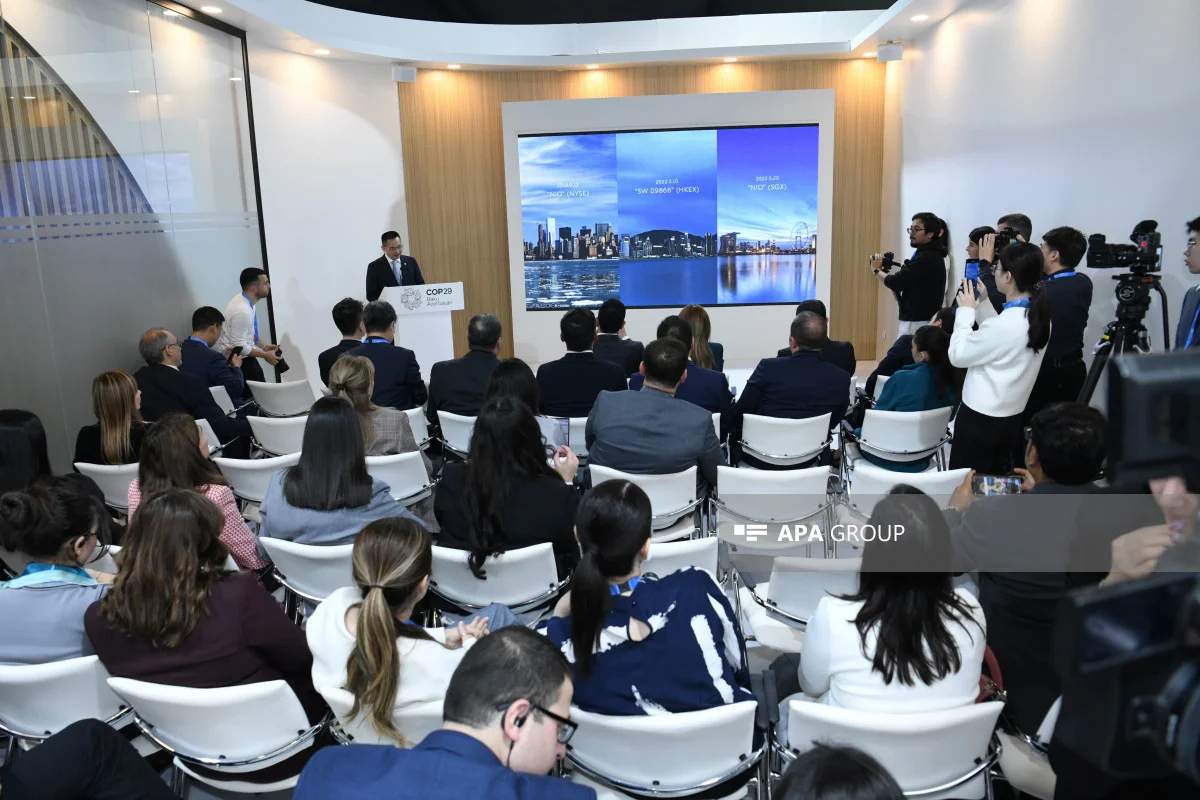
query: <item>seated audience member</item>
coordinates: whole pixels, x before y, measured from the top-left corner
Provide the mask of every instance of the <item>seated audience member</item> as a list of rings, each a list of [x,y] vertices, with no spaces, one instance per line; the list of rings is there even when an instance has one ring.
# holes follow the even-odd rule
[[[516,797],[531,800],[595,800],[595,790],[547,775],[564,753],[576,725],[570,721],[572,690],[569,664],[546,639],[519,625],[484,636],[465,654],[451,678],[445,699],[443,728],[428,735],[414,749],[363,745],[329,748],[317,754],[301,776],[294,795],[295,800],[451,800],[511,800]]]
[[[229,358],[214,348],[221,335],[225,317],[217,308],[206,306],[196,310],[192,317],[192,335],[180,343],[182,363],[179,368],[182,372],[193,376],[207,387],[223,386],[233,405],[239,405],[248,393],[241,367],[241,355],[235,351]]]
[[[363,302],[354,298],[347,297],[335,304],[332,313],[334,323],[343,337],[340,342],[318,355],[318,364],[320,377],[324,385],[329,386],[331,367],[341,355],[360,346],[366,336],[363,321]]]
[[[375,366],[375,388],[371,399],[376,405],[404,410],[420,406],[425,403],[428,395],[415,355],[412,350],[394,344],[397,315],[392,305],[385,301],[372,301],[363,308],[363,324],[367,335],[362,345],[347,351],[351,355],[367,357]]]
[[[426,414],[430,424],[438,424],[437,410],[465,416],[476,416],[482,404],[489,377],[498,363],[498,354],[502,345],[502,328],[499,318],[492,314],[476,314],[469,319],[467,335],[469,351],[460,358],[435,363],[430,372],[429,391]]]
[[[71,724],[7,764],[0,773],[4,800],[177,800],[177,796],[143,758],[121,732],[96,719],[85,719]]]
[[[182,360],[182,348],[173,333],[162,329],[152,329],[144,334],[139,344],[139,353],[147,365],[137,371],[134,376],[142,395],[141,415],[148,422],[152,422],[169,413],[182,412],[196,419],[206,419],[219,439],[226,445],[224,455],[228,457],[248,457],[251,432],[246,419],[227,417],[216,403],[207,387],[202,381],[180,371]],[[242,436],[241,442],[232,441]]]
[[[690,359],[687,365],[687,380],[678,385],[675,396],[699,406],[712,413],[720,413],[723,430],[728,423],[728,415],[732,407],[732,395],[729,389],[728,380],[724,373],[698,366]],[[691,351],[693,343],[692,331],[688,322],[678,315],[667,316],[659,325],[656,334],[658,338],[670,337],[678,341]],[[629,380],[629,390],[640,390],[644,382],[642,373],[634,373]]]
[[[311,684],[312,658],[301,629],[293,623],[253,574],[225,570],[227,551],[219,539],[223,521],[215,504],[195,492],[172,488],[150,496],[132,516],[121,555],[121,569],[112,590],[85,612],[85,628],[101,662],[111,675],[179,687],[217,688],[284,679],[289,684],[314,726],[326,713],[325,704]],[[315,746],[273,766],[239,775],[239,779],[264,784],[296,775],[314,751]]]
[[[103,535],[103,506],[94,498],[78,490],[69,477],[41,479],[26,489],[12,491],[0,496],[0,542],[6,550],[18,551],[30,559],[20,576],[0,585],[0,664],[40,664],[91,655],[93,651],[83,629],[83,616],[88,606],[103,596],[113,576],[89,573],[85,568],[98,545],[98,535]]]
[[[549,416],[582,418],[589,414],[599,393],[603,391],[621,391],[627,389],[627,378],[622,369],[611,362],[600,359],[591,350],[596,337],[596,321],[592,311],[585,309],[573,309],[565,313],[560,322],[561,337],[568,351],[561,359],[539,365],[536,378],[540,388],[542,404],[540,412]]]
[[[841,368],[853,375],[858,367],[852,342],[846,341],[835,341],[826,337],[825,341],[821,348],[821,355],[824,360]],[[828,327],[828,318],[826,306],[822,301],[814,299],[801,302],[796,309],[796,316],[805,311],[813,312],[825,320]],[[790,347],[780,348],[776,357],[790,357],[792,351]]]
[[[559,601],[552,618],[538,627],[574,664],[575,705],[586,711],[616,716],[696,711],[752,698],[743,636],[728,598],[708,572],[691,567],[660,577],[642,573],[642,564],[651,552],[651,505],[644,491],[627,480],[613,480],[597,485],[581,500],[576,529],[583,555],[573,575],[571,590]]]
[[[573,532],[579,493],[572,486],[579,461],[570,449],[562,446],[553,454],[553,468],[547,463],[546,449],[532,411],[513,397],[496,397],[483,406],[476,421],[467,461],[446,464],[435,498],[435,514],[441,528],[438,545],[470,551],[469,565],[478,578],[486,574],[484,562],[488,557],[545,542],[552,543],[560,576],[567,576],[579,560],[579,549]]]
[[[141,419],[140,410],[141,400],[136,381],[129,375],[121,371],[110,371],[98,375],[92,382],[92,407],[98,422],[81,428],[77,436],[73,463],[116,465],[134,463],[138,461],[146,428]]]
[[[130,485],[128,491],[128,512],[131,517],[145,497],[170,488],[191,490],[203,495],[218,508],[222,516],[222,527],[219,538],[240,568],[258,570],[267,566],[267,562],[258,554],[255,536],[248,528],[243,518],[236,499],[220,471],[209,458],[208,442],[192,418],[184,414],[173,413],[163,417],[149,429],[145,439],[137,477]]]
[[[944,512],[951,528],[958,569],[978,573],[979,599],[988,623],[988,641],[999,664],[1008,696],[1005,714],[1025,733],[1035,732],[1055,699],[1061,694],[1061,683],[1054,663],[1055,619],[1059,604],[1069,590],[1065,574],[1070,568],[1070,548],[1081,506],[1096,499],[1091,493],[1106,456],[1106,422],[1100,411],[1079,403],[1060,403],[1047,407],[1032,418],[1025,453],[1026,494],[975,498],[970,473],[951,498],[951,508]]]
[[[489,631],[488,617],[480,616],[454,627],[424,628],[411,622],[415,608],[427,592],[432,566],[432,541],[428,532],[408,519],[392,518],[369,523],[355,539],[353,551],[353,586],[338,589],[321,603],[307,621],[306,634],[313,657],[313,684],[318,688],[345,688],[355,696],[352,714],[367,719],[380,735],[393,739],[400,746],[411,746],[398,729],[392,717],[417,704],[444,699],[452,673],[468,648]]]
[[[642,343],[627,337],[625,326],[626,307],[619,299],[611,298],[603,302],[597,313],[598,334],[592,350],[600,360],[616,363],[621,366],[623,373],[627,376],[637,372],[642,360],[644,348]]]
[[[361,425],[367,456],[380,456],[419,451],[418,446],[414,436],[408,414],[393,408],[376,406],[371,400],[374,384],[375,367],[370,360],[362,356],[346,355],[335,362],[329,374],[329,387],[333,396],[346,400],[354,409]]]
[[[865,382],[864,392],[869,397],[874,397],[876,384],[879,377],[890,377],[899,369],[913,364],[912,344],[913,334],[907,333],[899,336]],[[932,319],[929,324],[941,329],[949,335],[953,334],[954,316],[955,311],[953,307],[943,307]]]
[[[948,407],[957,401],[957,374],[948,357],[949,335],[931,324],[920,328],[913,334],[912,353],[915,363],[896,371],[885,384],[878,400],[872,408],[879,411],[916,412]],[[873,455],[864,449],[860,454],[871,463],[896,472],[923,472],[929,465],[932,456],[914,461],[895,461]],[[861,427],[854,433],[861,436]]]
[[[889,772],[871,756],[854,747],[816,744],[812,748],[799,755],[786,770],[772,791],[772,796],[778,800],[904,800],[904,793]]]
[[[828,705],[881,713],[927,712],[974,704],[977,695],[985,648],[984,616],[977,601],[966,590],[953,588],[953,557],[947,524],[933,500],[911,487],[899,486],[876,505],[869,522],[874,530],[894,534],[865,541],[858,591],[848,596],[826,596],[819,601],[806,630],[798,678],[806,696]]]
[[[342,398],[326,397],[315,402],[306,421],[299,464],[274,472],[260,508],[260,536],[314,545],[348,544],[367,523],[389,517],[404,517],[420,521],[392,498],[390,486],[371,476],[367,470],[361,425],[353,408]]]
[[[645,382],[641,391],[601,392],[588,419],[585,432],[589,463],[636,474],[664,474],[680,472],[697,465],[699,488],[716,485],[717,467],[726,464],[709,411],[679,399],[674,394],[687,377],[687,350],[677,339],[659,338],[647,345],[641,370]]]
[[[801,312],[792,322],[790,339],[792,354],[787,358],[773,358],[761,360],[748,380],[734,408],[735,417],[734,430],[735,436],[740,432],[742,417],[746,414],[792,419],[807,419],[830,413],[830,428],[837,425],[845,414],[849,403],[850,373],[821,358],[821,348],[826,338],[826,321],[813,312]],[[764,469],[779,469],[743,453],[742,460],[753,466]]]
[[[693,341],[689,354],[689,359],[699,366],[719,372],[723,371],[723,346],[719,343],[710,341],[711,331],[711,324],[709,316],[702,306],[690,303],[682,308],[679,315],[690,326],[693,337]]]
[[[499,397],[511,397],[523,403],[530,409],[536,411],[540,406],[540,392],[536,378],[526,362],[517,358],[501,360],[492,372],[488,382],[484,397],[485,404],[491,399]],[[568,444],[567,436],[559,419],[542,415],[535,416],[545,446],[549,455]]]

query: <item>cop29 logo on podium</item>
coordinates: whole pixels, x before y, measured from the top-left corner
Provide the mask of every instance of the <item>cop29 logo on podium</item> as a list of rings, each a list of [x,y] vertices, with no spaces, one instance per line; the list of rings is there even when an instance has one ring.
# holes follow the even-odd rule
[[[401,304],[409,311],[414,311],[421,307],[423,303],[423,293],[419,288],[410,286],[405,288],[401,295]]]

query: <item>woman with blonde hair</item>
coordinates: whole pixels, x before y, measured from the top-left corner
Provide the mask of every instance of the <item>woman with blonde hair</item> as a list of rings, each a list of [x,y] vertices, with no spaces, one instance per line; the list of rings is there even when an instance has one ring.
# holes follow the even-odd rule
[[[118,370],[105,372],[95,377],[92,386],[92,407],[98,423],[81,427],[76,440],[74,463],[114,465],[135,463],[139,461],[142,443],[146,429],[140,416],[141,394],[134,379],[126,373]]]
[[[376,406],[372,402],[375,368],[370,360],[361,356],[343,355],[335,361],[330,371],[329,387],[332,394],[348,401],[357,414],[363,430],[364,445],[367,449],[366,455],[375,456],[414,452],[418,449],[408,416],[405,412],[396,409]]]
[[[432,565],[432,541],[430,535],[411,519],[392,517],[369,523],[355,538],[352,554],[353,587],[338,589],[321,603],[307,622],[306,635],[313,658],[312,679],[316,688],[344,688],[355,697],[351,715],[363,717],[382,735],[403,746],[412,746],[396,727],[395,716],[417,704],[444,699],[453,672],[469,646],[492,628],[516,623],[516,618],[503,606],[490,606],[479,615],[454,627],[424,628],[410,621],[416,607],[428,590]]]
[[[706,311],[701,305],[689,304],[682,308],[679,315],[692,326],[693,342],[692,350],[689,356],[691,361],[698,366],[715,370],[719,372],[723,370],[723,345],[710,341],[711,329],[710,319]]]

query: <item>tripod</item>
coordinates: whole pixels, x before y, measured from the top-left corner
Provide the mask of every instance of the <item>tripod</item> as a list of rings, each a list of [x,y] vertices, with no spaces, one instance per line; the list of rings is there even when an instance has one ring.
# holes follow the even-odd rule
[[[1170,340],[1166,295],[1157,276],[1144,273],[1134,272],[1110,277],[1119,282],[1114,292],[1118,302],[1116,319],[1107,324],[1093,351],[1094,357],[1078,399],[1082,403],[1089,403],[1102,374],[1113,354],[1146,353],[1150,351],[1149,335],[1143,321],[1151,301],[1149,290],[1153,288],[1161,299],[1163,342],[1167,344]]]

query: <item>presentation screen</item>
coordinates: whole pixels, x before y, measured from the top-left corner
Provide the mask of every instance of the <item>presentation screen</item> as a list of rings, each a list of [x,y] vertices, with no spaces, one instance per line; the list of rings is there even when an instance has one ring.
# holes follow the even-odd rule
[[[686,304],[725,305],[793,304],[816,296],[815,273],[819,125],[799,125],[520,135],[518,147],[526,310],[597,306],[608,298],[618,297],[629,307],[679,307]]]

